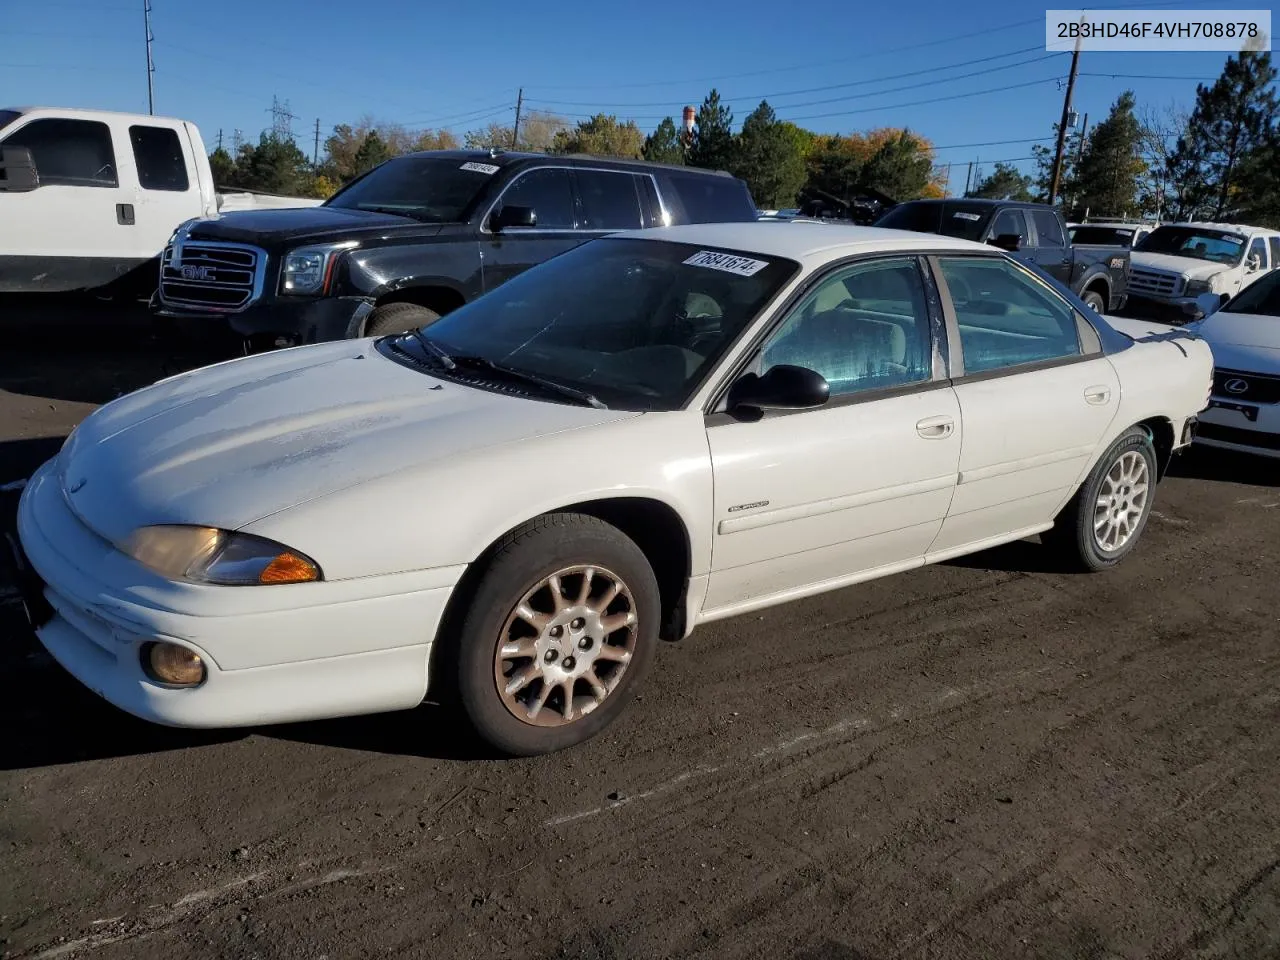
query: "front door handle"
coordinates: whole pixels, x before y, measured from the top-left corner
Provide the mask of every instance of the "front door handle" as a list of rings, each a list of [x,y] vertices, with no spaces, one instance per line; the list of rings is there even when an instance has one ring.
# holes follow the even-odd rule
[[[948,437],[953,433],[955,424],[952,417],[944,415],[923,419],[917,422],[916,429],[919,436],[925,439],[940,439]]]
[[[117,221],[119,225],[135,225],[136,221],[134,207],[131,203],[117,203],[116,207]]]
[[[1097,385],[1086,388],[1084,395],[1086,402],[1092,405],[1104,405],[1109,402],[1111,395],[1111,390],[1109,386],[1103,385]]]

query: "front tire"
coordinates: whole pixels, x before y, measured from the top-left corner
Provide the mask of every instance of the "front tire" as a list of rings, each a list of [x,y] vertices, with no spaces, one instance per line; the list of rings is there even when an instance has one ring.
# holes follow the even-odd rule
[[[1093,290],[1088,290],[1082,296],[1083,302],[1098,314],[1101,315],[1106,312],[1106,304],[1103,295]]]
[[[441,318],[439,314],[425,307],[416,304],[404,302],[393,302],[377,307],[369,314],[364,326],[364,337],[376,337],[403,333],[429,325]]]
[[[562,513],[542,516],[523,525],[502,539],[485,568],[456,636],[456,691],[460,706],[479,737],[492,748],[511,756],[530,756],[558,751],[588,740],[610,725],[625,709],[650,666],[658,638],[661,609],[659,590],[653,570],[640,548],[620,530],[590,515]]]
[[[1096,572],[1115,566],[1135,548],[1149,518],[1153,503],[1157,473],[1157,460],[1152,440],[1145,430],[1134,426],[1116,440],[1099,461],[1071,500],[1056,519],[1054,527],[1042,535],[1042,542],[1056,553],[1073,569]]]

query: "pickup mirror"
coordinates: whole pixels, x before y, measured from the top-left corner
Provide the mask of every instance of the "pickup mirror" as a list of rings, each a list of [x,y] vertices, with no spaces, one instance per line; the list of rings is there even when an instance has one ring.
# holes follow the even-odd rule
[[[537,217],[535,208],[525,206],[505,205],[493,214],[490,226],[495,233],[512,228],[532,228],[537,226]]]
[[[1256,253],[1249,256],[1247,260],[1247,268],[1249,272],[1256,272],[1262,268],[1262,256]]]
[[[731,386],[727,399],[727,407],[730,412],[739,411],[775,409],[805,409],[821,406],[829,400],[830,390],[827,380],[814,370],[799,366],[782,364],[771,368],[762,376],[752,373],[744,374]]]
[[[1022,237],[1018,234],[1001,234],[994,237],[990,242],[992,245],[1010,252],[1016,252],[1022,247]]]
[[[1221,295],[1212,293],[1205,293],[1196,297],[1193,302],[1184,304],[1183,309],[1192,321],[1201,320],[1218,311],[1223,304],[1225,299]]]
[[[39,185],[38,175],[30,149],[26,147],[16,146],[7,147],[0,144],[0,192],[28,192],[36,189]]]

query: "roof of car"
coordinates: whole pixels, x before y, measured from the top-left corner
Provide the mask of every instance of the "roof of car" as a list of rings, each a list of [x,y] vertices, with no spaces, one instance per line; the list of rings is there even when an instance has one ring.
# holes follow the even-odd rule
[[[485,163],[500,167],[512,164],[539,161],[563,162],[572,161],[573,165],[584,164],[605,167],[640,169],[664,169],[685,174],[725,177],[732,177],[728,171],[660,163],[638,159],[598,156],[579,153],[571,154],[556,154],[495,148],[459,148],[453,149],[418,151],[400,156],[419,158],[432,158]]]
[[[973,250],[994,253],[989,245],[941,235],[883,228],[798,220],[784,223],[772,223],[755,220],[746,222],[691,224],[620,232],[613,236],[668,241],[788,258],[802,261],[835,251],[852,253],[881,251]]]
[[[1205,221],[1173,221],[1159,224],[1163,227],[1194,228],[1208,229],[1234,233],[1249,232],[1269,234],[1278,232],[1271,228],[1240,224]]]

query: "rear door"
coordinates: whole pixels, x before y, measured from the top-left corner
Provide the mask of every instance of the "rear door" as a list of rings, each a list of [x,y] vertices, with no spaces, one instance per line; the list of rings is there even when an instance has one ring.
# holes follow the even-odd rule
[[[955,498],[929,557],[951,555],[1017,534],[1025,535],[1049,521],[1082,478],[1117,414],[1120,386],[1115,370],[1103,353],[1096,333],[1070,304],[1032,272],[1004,257],[949,255],[932,258],[948,317],[953,383],[961,411],[963,440]]]
[[[127,126],[130,157],[135,168],[138,185],[133,206],[134,228],[130,233],[133,244],[139,255],[147,257],[158,255],[172,232],[179,224],[201,213],[200,187],[193,157],[180,130],[171,125],[152,123],[134,123]]]
[[[1034,230],[1034,242],[1035,246],[1034,261],[1044,270],[1066,285],[1071,284],[1072,260],[1059,217],[1051,210],[1033,208],[1027,211]]]

